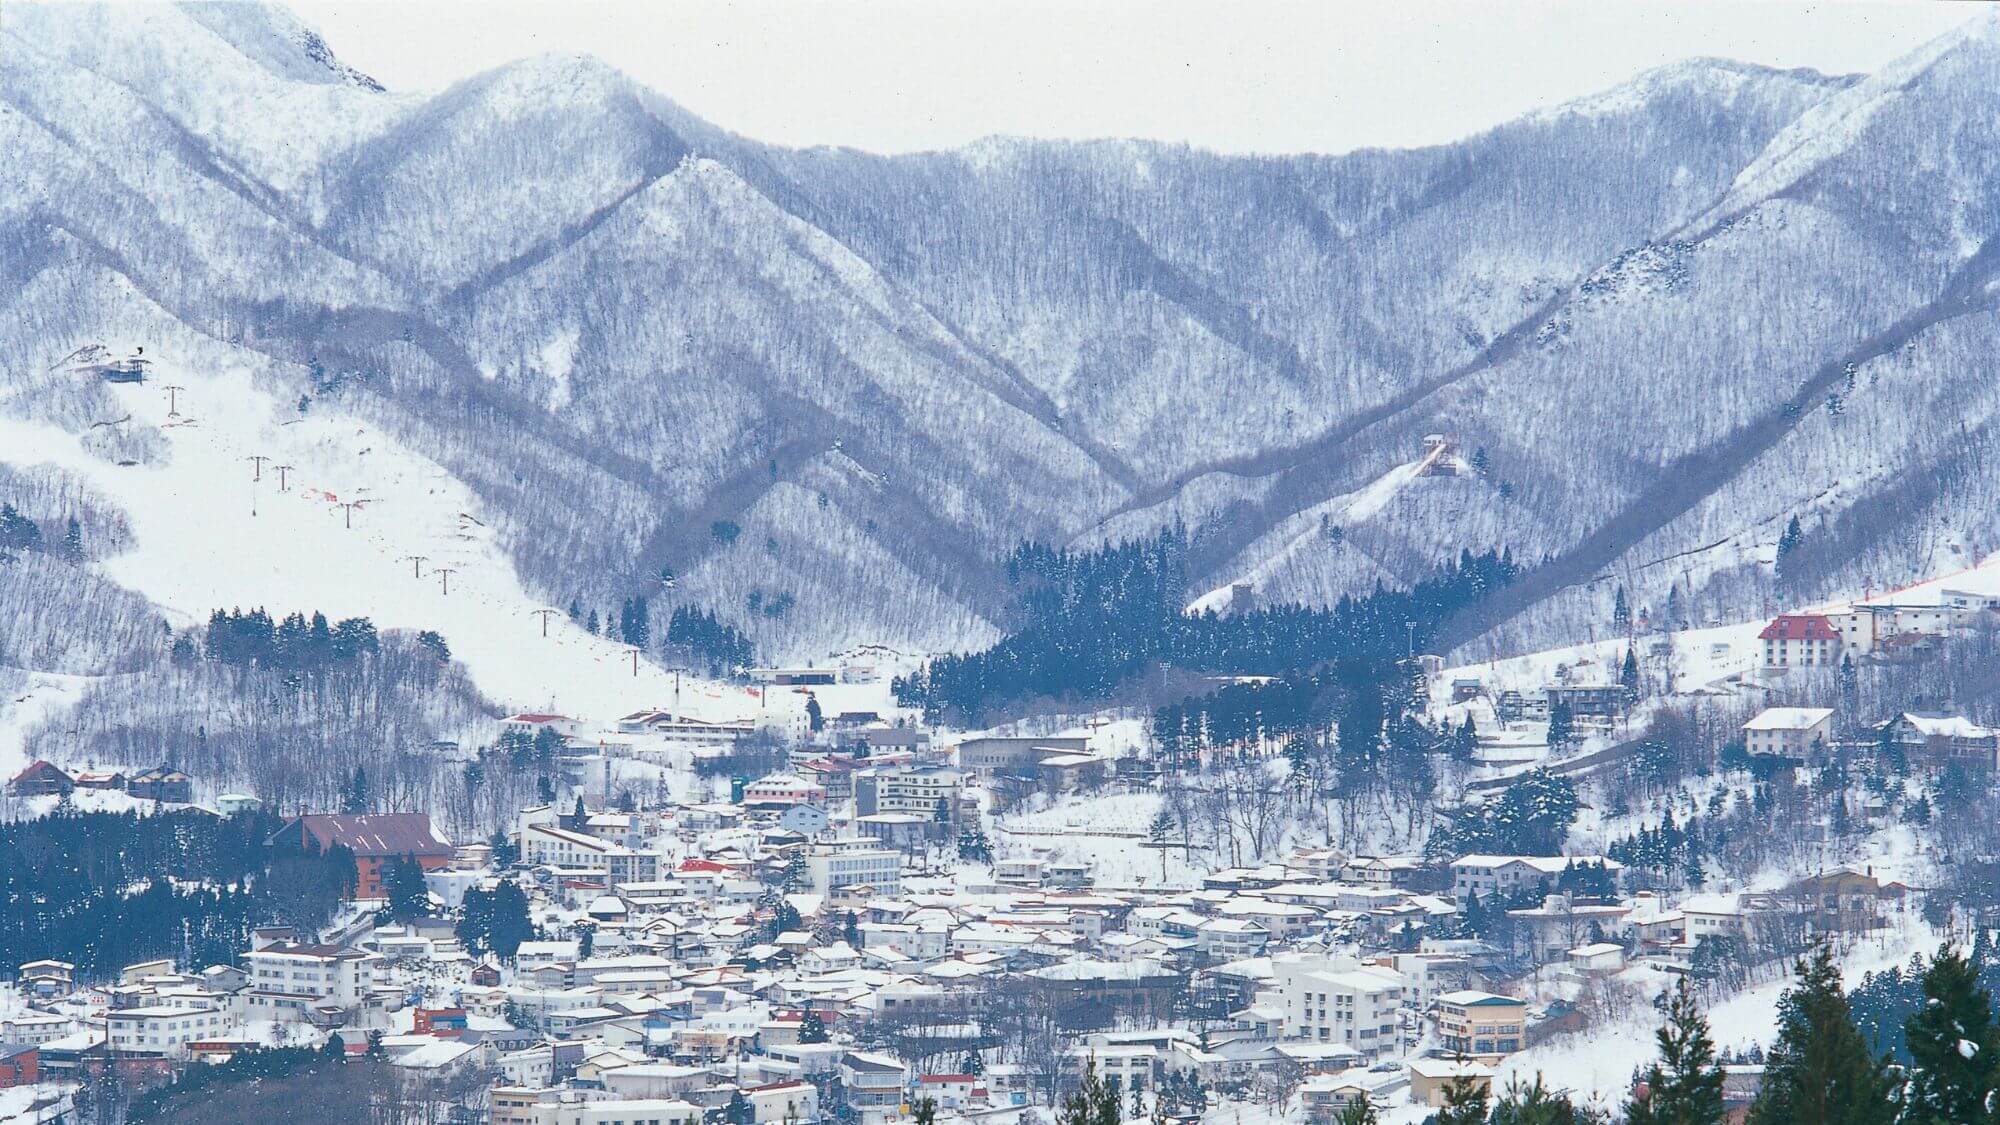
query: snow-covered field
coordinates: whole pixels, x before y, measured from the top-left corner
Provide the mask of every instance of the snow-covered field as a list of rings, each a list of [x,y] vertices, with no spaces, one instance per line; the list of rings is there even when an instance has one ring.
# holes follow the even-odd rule
[[[0,459],[16,464],[55,463],[122,504],[131,519],[136,547],[104,564],[106,573],[191,624],[217,608],[263,606],[274,612],[323,610],[330,618],[365,614],[383,628],[434,629],[443,634],[484,694],[505,708],[551,709],[597,721],[672,700],[676,676],[611,640],[593,634],[552,613],[525,589],[469,490],[443,469],[373,427],[317,406],[303,416],[255,384],[246,371],[163,371],[149,384],[118,386],[113,392],[136,426],[157,426],[171,447],[159,465],[117,466],[91,456],[74,436],[50,425],[0,416]],[[682,676],[679,696],[686,712],[709,720],[748,717],[760,700],[745,689]],[[185,387],[170,412],[168,385]]]
[[[1608,1104],[1617,1104],[1627,1091],[1634,1072],[1656,1056],[1654,1033],[1660,1021],[1656,1012],[1643,1007],[1624,1018],[1542,1043],[1507,1059],[1496,1079],[1503,1085],[1511,1078],[1530,1080],[1539,1071],[1550,1085],[1565,1087]],[[1741,1049],[1754,1044],[1769,1046],[1776,1027],[1777,1001],[1790,981],[1783,977],[1748,988],[1715,1004],[1707,1014],[1716,1044],[1723,1049]],[[1893,916],[1894,926],[1851,947],[1840,958],[1844,983],[1850,989],[1866,974],[1907,962],[1912,954],[1932,952],[1939,937],[1915,912]],[[1664,976],[1651,969],[1630,969],[1625,975],[1655,993],[1667,986]]]
[[[1269,574],[1288,557],[1316,540],[1325,521],[1345,527],[1368,521],[1381,512],[1402,489],[1447,455],[1448,447],[1438,447],[1417,460],[1399,464],[1357,490],[1323,501],[1289,518],[1245,553],[1262,559],[1258,564],[1231,582],[1225,583],[1195,599],[1187,608],[1189,612],[1226,609],[1235,582],[1248,582],[1255,588],[1262,588]]]
[[[1453,679],[1466,677],[1478,679],[1489,693],[1538,690],[1555,681],[1558,667],[1568,665],[1575,683],[1614,683],[1630,641],[1620,636],[1549,649],[1515,657],[1449,668],[1433,680],[1434,697],[1441,705],[1448,699]],[[1638,656],[1646,663],[1655,644],[1671,643],[1677,693],[1710,687],[1730,677],[1753,671],[1758,665],[1761,651],[1756,637],[1768,621],[1759,620],[1714,627],[1644,635]]]
[[[28,764],[25,744],[27,732],[51,716],[66,710],[76,702],[88,681],[87,677],[40,673],[20,673],[0,668],[0,783],[12,777]]]

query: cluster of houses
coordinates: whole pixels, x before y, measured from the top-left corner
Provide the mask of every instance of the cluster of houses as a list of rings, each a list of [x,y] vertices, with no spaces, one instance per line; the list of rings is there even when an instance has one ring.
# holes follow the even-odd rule
[[[166,765],[129,773],[113,769],[85,769],[71,773],[45,760],[35,760],[6,783],[9,793],[17,797],[66,796],[78,790],[123,792],[135,798],[163,803],[186,804],[193,801],[193,780],[188,774]]]
[[[1290,1089],[1310,1121],[1329,1122],[1354,1100],[1436,1106],[1453,1081],[1489,1082],[1500,1061],[1578,1020],[1558,988],[1646,963],[1685,973],[1703,940],[1754,937],[1761,919],[1783,917],[1831,930],[1878,926],[1904,890],[1861,871],[1836,871],[1773,894],[1621,895],[1618,863],[1596,857],[1467,855],[1451,865],[1448,891],[1417,858],[1301,849],[1279,863],[1211,871],[1188,887],[1100,886],[1089,866],[1027,855],[935,875],[912,853],[858,833],[863,805],[978,815],[965,790],[983,767],[914,762],[865,770],[839,823],[805,832],[784,823],[801,792],[788,780],[753,804],[748,785],[733,817],[684,805],[641,811],[523,809],[509,835],[519,860],[497,867],[492,844],[450,845],[421,814],[321,814],[290,819],[273,842],[353,850],[360,868],[359,907],[382,895],[381,865],[411,857],[425,869],[432,914],[400,925],[358,908],[321,935],[261,929],[232,963],[196,967],[163,960],[128,967],[111,980],[80,981],[73,966],[45,960],[19,966],[0,1026],[0,1080],[59,1091],[109,1069],[141,1084],[263,1044],[327,1044],[380,1056],[405,1081],[436,1084],[498,1125],[901,1120],[926,1098],[947,1118],[1015,1120],[1092,1066],[1168,1116],[1199,1112],[1206,1100],[1272,1086]],[[467,895],[508,880],[522,888],[538,933],[505,957],[466,948],[454,916]],[[1054,1058],[1022,1054],[1013,1022],[1021,1012],[1055,1013],[1069,1034]],[[1429,936],[1477,898],[1508,918],[1505,940]],[[1598,869],[1592,895],[1552,891],[1577,866]]]
[[[1950,632],[1990,620],[2000,609],[2000,595],[1945,589],[1936,603],[1907,604],[1888,601],[1861,601],[1843,610],[1778,615],[1759,634],[1763,667],[1773,670],[1838,665],[1845,659],[1905,659],[1923,654]]]
[[[1864,600],[1842,609],[1777,615],[1758,632],[1755,671],[1740,671],[1719,684],[1701,686],[1696,694],[1719,694],[1732,683],[1767,693],[1796,670],[1836,670],[1845,663],[1906,661],[1923,657],[1954,632],[2000,621],[2000,595],[1946,588],[1933,603]],[[1538,761],[1549,749],[1533,733],[1560,708],[1580,732],[1608,730],[1630,713],[1638,697],[1618,679],[1617,668],[1599,668],[1588,662],[1556,666],[1553,680],[1536,690],[1490,687],[1474,674],[1456,674],[1438,700],[1450,707],[1482,702],[1495,722],[1479,728],[1477,757],[1484,764],[1500,766]],[[1918,761],[1937,763],[1949,760],[1991,768],[2000,767],[2000,731],[1949,711],[1919,711],[1893,715],[1875,725],[1874,738],[1890,740]],[[1751,756],[1805,762],[1814,747],[1834,745],[1833,709],[1780,705],[1764,709],[1742,727],[1742,740]],[[1423,656],[1426,681],[1443,671],[1441,658]],[[1714,641],[1709,657],[1728,658],[1730,644]],[[1662,640],[1647,651],[1652,656],[1670,655],[1672,645]]]
[[[1154,883],[1103,878],[1094,863],[1016,842],[952,862],[992,809],[1020,796],[1096,786],[1131,769],[1085,737],[979,737],[937,746],[926,731],[842,713],[762,776],[735,779],[727,800],[592,809],[577,795],[519,810],[497,842],[453,844],[421,813],[315,814],[287,819],[272,843],[355,855],[355,904],[322,933],[259,930],[229,964],[145,963],[96,981],[48,959],[19,966],[0,1002],[0,1084],[60,1093],[105,1070],[142,1084],[267,1043],[328,1046],[381,1058],[404,1081],[430,1085],[495,1125],[901,1121],[928,1099],[946,1120],[1010,1122],[1048,1107],[1090,1066],[1159,1116],[1187,1118],[1222,1099],[1278,1091],[1323,1125],[1361,1098],[1380,1105],[1437,1106],[1453,1082],[1488,1082],[1507,1057],[1581,1024],[1572,1000],[1589,981],[1628,972],[1697,973],[1704,942],[1758,943],[1777,933],[1869,931],[1905,908],[1909,889],[1864,870],[1832,870],[1775,891],[1670,895],[1628,888],[1621,865],[1601,856],[1463,855],[1444,872],[1416,857],[1302,848],[1277,861]],[[519,887],[535,935],[502,954],[460,937],[469,894],[486,901],[505,883]],[[1827,736],[1829,711],[1768,710],[1745,729],[1751,753],[1788,756]],[[430,908],[412,921],[386,921],[387,866],[407,859],[423,869]],[[1905,714],[1894,736],[1937,748],[1982,745],[1993,732]],[[619,722],[703,747],[739,740],[664,711],[637,711]],[[18,793],[59,794],[97,781],[38,762],[11,783]],[[519,714],[510,729],[555,733],[571,754],[592,740],[563,715]],[[157,770],[117,781],[134,796]]]

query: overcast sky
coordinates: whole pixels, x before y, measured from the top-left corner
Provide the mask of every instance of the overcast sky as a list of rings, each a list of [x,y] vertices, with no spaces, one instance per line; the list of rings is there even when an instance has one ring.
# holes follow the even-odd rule
[[[398,90],[436,88],[525,55],[593,53],[718,124],[759,139],[797,145],[836,144],[889,152],[956,146],[992,133],[1071,138],[1140,137],[1239,152],[1345,151],[1366,146],[1408,146],[1449,141],[1544,106],[1612,86],[1645,69],[1691,56],[1709,55],[1830,72],[1868,71],[1976,14],[1972,6],[1936,3],[1781,3],[1762,0],[1525,0],[1515,3],[1219,0],[1018,0],[560,0],[300,0],[292,5],[346,61]]]

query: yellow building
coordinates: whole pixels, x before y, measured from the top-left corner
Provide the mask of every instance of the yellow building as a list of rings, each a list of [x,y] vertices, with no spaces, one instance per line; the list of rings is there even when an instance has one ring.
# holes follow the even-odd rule
[[[1446,1050],[1469,1058],[1496,1060],[1523,1048],[1526,1011],[1525,1001],[1481,991],[1465,990],[1443,994],[1438,999],[1437,1018],[1439,1032]]]

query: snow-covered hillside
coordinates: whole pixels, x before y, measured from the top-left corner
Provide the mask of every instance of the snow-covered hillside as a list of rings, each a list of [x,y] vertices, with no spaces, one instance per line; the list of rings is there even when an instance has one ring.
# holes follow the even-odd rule
[[[1023,540],[1073,544],[1187,523],[1197,594],[1248,578],[1268,600],[1316,602],[1421,578],[1464,550],[1508,548],[1538,571],[1492,610],[1481,655],[1579,640],[1618,577],[1651,603],[1673,584],[1710,619],[1731,620],[1787,589],[1756,558],[1791,514],[1816,520],[1815,597],[1871,576],[1886,586],[1934,568],[1940,540],[1975,557],[2000,544],[1982,496],[1992,411],[1977,336],[2000,214],[1994,120],[1979,108],[2000,72],[2000,40],[1986,23],[1938,41],[1867,81],[1699,59],[1661,69],[1600,95],[1432,150],[1247,159],[1144,143],[995,141],[960,152],[901,155],[778,148],[733,135],[588,57],[530,58],[428,97],[387,92],[339,64],[303,24],[275,10],[13,5],[0,37],[0,132],[16,159],[0,170],[0,273],[19,293],[0,313],[0,399],[35,392],[52,362],[91,341],[199,336],[240,348],[326,408],[368,420],[364,439],[431,465],[369,487],[412,489],[442,469],[508,558],[524,598],[607,609],[655,588],[664,570],[770,660],[812,660],[859,641],[935,650],[983,645],[1007,618],[1006,553]],[[1428,433],[1445,433],[1477,472],[1397,483]],[[1924,534],[1892,535],[1875,509],[1905,510]],[[395,536],[454,536],[448,522]]]
[[[631,660],[628,647],[587,631],[526,593],[507,555],[496,546],[483,507],[464,485],[387,434],[334,409],[297,411],[239,367],[209,373],[162,364],[151,383],[112,387],[112,398],[132,428],[158,430],[166,447],[156,464],[119,465],[92,455],[77,438],[48,423],[0,417],[0,462],[22,465],[53,462],[120,504],[131,520],[132,548],[103,563],[108,576],[194,624],[218,608],[265,606],[275,612],[318,609],[332,617],[368,615],[382,628],[432,629],[442,633],[485,695],[507,708],[553,709],[598,721],[675,699],[676,675],[647,659]],[[745,718],[761,701],[746,690],[679,676],[681,705],[688,714],[710,719]]]

